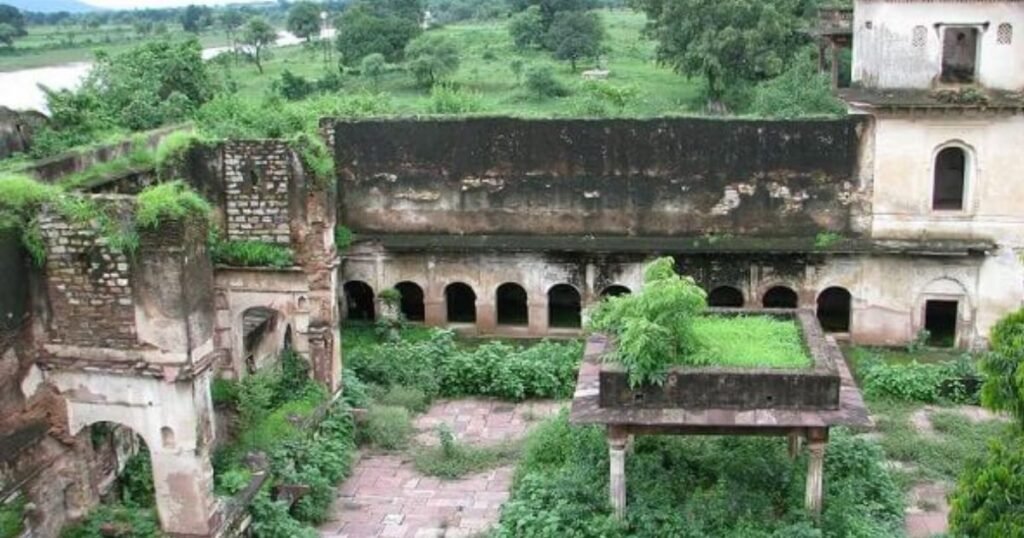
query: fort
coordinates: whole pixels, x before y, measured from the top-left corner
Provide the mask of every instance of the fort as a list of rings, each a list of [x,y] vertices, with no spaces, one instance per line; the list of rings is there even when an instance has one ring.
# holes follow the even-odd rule
[[[343,389],[340,323],[347,319],[374,320],[390,312],[381,292],[398,289],[400,313],[409,321],[487,337],[579,336],[588,309],[606,296],[629,293],[642,285],[642,266],[657,256],[670,256],[707,291],[710,306],[755,309],[810,309],[833,338],[863,345],[898,346],[924,335],[939,346],[983,350],[991,327],[1024,298],[1024,193],[1015,149],[1024,145],[1024,54],[1014,30],[1024,24],[1018,2],[935,2],[926,4],[860,0],[854,13],[822,34],[823,48],[853,44],[853,87],[838,89],[851,111],[844,118],[779,121],[713,118],[535,120],[489,117],[430,119],[322,119],[319,131],[333,160],[334,177],[324,182],[294,140],[230,140],[190,145],[172,172],[142,169],[91,183],[83,196],[116,218],[131,220],[144,187],[177,176],[213,205],[213,219],[173,218],[139,232],[134,251],[116,248],[95,220],[78,221],[47,205],[36,218],[46,260],[34,261],[15,234],[0,239],[0,432],[0,498],[18,490],[32,503],[26,517],[36,536],[50,536],[94,505],[138,435],[151,452],[161,527],[174,536],[226,536],[227,508],[212,494],[210,454],[218,439],[209,386],[216,377],[243,378],[291,348],[307,359],[314,378],[334,395]],[[211,225],[224,240],[275,245],[292,253],[288,266],[237,266],[213,259],[208,240]],[[53,183],[113,150],[105,148],[30,168],[41,182]],[[985,99],[949,99],[964,87],[977,88]],[[354,234],[352,245],[336,245],[338,227]],[[961,33],[965,53],[943,45]]]

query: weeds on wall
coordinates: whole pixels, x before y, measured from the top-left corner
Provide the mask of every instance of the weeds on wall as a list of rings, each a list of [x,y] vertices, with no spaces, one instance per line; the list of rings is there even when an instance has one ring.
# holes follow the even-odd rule
[[[0,538],[18,538],[24,531],[24,514],[26,502],[24,498],[19,495],[14,499],[0,505]]]
[[[294,266],[295,262],[293,252],[289,247],[273,243],[257,241],[222,241],[216,234],[212,234],[208,244],[210,255],[214,263],[237,267],[263,267],[286,268]]]

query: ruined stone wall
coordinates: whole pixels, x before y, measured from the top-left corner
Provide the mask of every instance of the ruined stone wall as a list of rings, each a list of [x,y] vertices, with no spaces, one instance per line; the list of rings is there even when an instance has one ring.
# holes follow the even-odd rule
[[[124,349],[138,347],[129,260],[125,253],[116,252],[106,246],[106,239],[101,237],[96,229],[69,223],[54,212],[47,212],[40,216],[40,227],[47,246],[46,271],[46,285],[50,312],[48,341],[53,344]]]
[[[859,173],[862,120],[854,118],[830,121],[762,121],[695,119],[617,120],[525,120],[506,118],[446,120],[325,121],[326,128],[333,126],[334,149],[340,174],[340,222],[357,232],[439,234],[578,234],[650,236],[724,234],[775,236],[812,236],[824,230],[851,236],[865,231],[859,218],[866,213],[867,189]]]
[[[226,235],[229,240],[250,240],[286,244],[290,244],[289,207],[289,188],[293,164],[291,150],[284,141],[276,140],[232,141],[222,145],[224,183],[226,194]]]

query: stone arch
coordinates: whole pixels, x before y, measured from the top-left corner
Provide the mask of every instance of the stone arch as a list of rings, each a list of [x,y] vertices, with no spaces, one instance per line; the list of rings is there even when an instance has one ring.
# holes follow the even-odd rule
[[[601,290],[600,295],[602,298],[607,297],[614,297],[631,294],[632,292],[628,286],[617,284],[613,284],[607,286]]]
[[[476,301],[477,297],[475,291],[467,284],[460,282],[454,282],[447,285],[444,290],[446,309],[446,319],[448,323],[476,323]]]
[[[174,431],[171,427],[167,426],[163,426],[161,429],[161,446],[166,449],[173,449],[175,445],[175,440]]]
[[[762,298],[762,307],[768,309],[777,309],[796,308],[798,305],[798,295],[792,288],[782,285],[778,285],[772,287],[765,292]]]
[[[425,309],[424,292],[422,287],[415,283],[410,281],[403,281],[396,284],[394,287],[400,294],[401,298],[399,303],[400,311],[406,320],[414,322],[423,322],[425,319]]]
[[[972,170],[974,166],[973,152],[969,146],[958,141],[953,141],[939,146],[934,153],[932,164],[932,179],[931,190],[932,210],[943,211],[964,211],[967,207],[967,193],[972,177]]]
[[[548,326],[552,328],[579,328],[582,324],[582,298],[578,290],[570,284],[561,283],[553,286],[547,291],[548,305]]]
[[[284,315],[275,309],[264,306],[252,306],[242,311],[240,322],[242,339],[240,348],[242,352],[242,358],[248,372],[253,373],[265,365],[268,361],[273,361],[282,350],[284,343],[285,329],[291,328],[284,323]]]
[[[733,308],[742,308],[745,304],[745,299],[741,290],[733,286],[723,285],[713,288],[708,294],[707,299],[707,303],[710,307]]]
[[[346,282],[343,286],[343,290],[346,304],[347,316],[348,320],[372,321],[376,318],[375,295],[373,288],[364,281],[356,280]]]
[[[502,325],[528,325],[529,321],[529,317],[528,296],[526,290],[520,285],[516,283],[503,283],[495,291],[497,318],[497,324]]]
[[[845,288],[838,286],[833,286],[825,289],[818,295],[816,302],[816,311],[817,317],[823,329],[827,332],[851,333],[852,307],[852,294]]]

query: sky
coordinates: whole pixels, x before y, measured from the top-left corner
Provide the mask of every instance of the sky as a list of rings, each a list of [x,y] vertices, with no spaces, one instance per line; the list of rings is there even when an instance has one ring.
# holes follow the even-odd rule
[[[229,3],[251,3],[258,0],[81,0],[87,3],[98,7],[115,9],[152,8],[180,7],[190,4],[194,4],[217,5]]]

